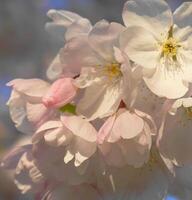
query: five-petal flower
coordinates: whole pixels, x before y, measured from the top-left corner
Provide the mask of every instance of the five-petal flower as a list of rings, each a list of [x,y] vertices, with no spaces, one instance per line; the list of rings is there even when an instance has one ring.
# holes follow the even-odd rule
[[[171,10],[166,2],[162,0],[130,0],[125,5],[123,13],[123,19],[127,29],[121,36],[121,44],[124,50],[130,58],[133,61],[143,67],[144,76],[143,77],[148,87],[156,94],[161,97],[166,97],[172,99],[180,98],[188,91],[189,85],[192,80],[191,53],[191,43],[192,29],[190,20],[189,20],[192,13],[192,3],[184,3],[172,14]]]

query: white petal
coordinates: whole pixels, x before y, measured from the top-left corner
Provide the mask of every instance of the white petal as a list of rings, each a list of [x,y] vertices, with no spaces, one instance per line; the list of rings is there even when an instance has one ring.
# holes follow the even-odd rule
[[[144,127],[144,123],[143,119],[139,117],[135,114],[133,112],[133,114],[127,111],[118,116],[114,124],[113,128],[113,132],[114,132],[118,133],[121,137],[125,139],[129,139],[133,138],[137,136],[142,132]]]
[[[74,156],[68,149],[67,151],[64,158],[64,163],[66,163],[66,164],[70,162],[74,157]]]
[[[60,55],[61,63],[63,66],[63,73],[66,74],[71,74],[74,76],[75,76],[79,75],[82,67],[87,67],[99,65],[103,63],[103,61],[101,57],[97,55],[93,49],[90,46],[87,36],[81,36],[72,39],[66,43],[65,47],[61,50]]]
[[[62,128],[57,128],[46,132],[44,135],[45,142],[51,146],[53,146],[57,147],[61,145],[58,141],[59,139],[60,138],[66,134],[64,129]]]
[[[183,103],[183,99],[179,99],[175,101],[172,106],[170,110],[169,109],[169,113],[172,115],[175,115],[177,111],[177,109],[181,107]]]
[[[48,90],[50,85],[46,82],[40,79],[16,79],[6,84],[9,86],[13,87],[13,89],[22,94],[24,94],[28,101],[32,103],[38,103],[40,102],[43,95],[46,94],[47,90]]]
[[[120,63],[124,63],[125,59],[122,51],[118,48],[114,46],[113,48],[114,54],[114,56],[117,62]]]
[[[182,28],[175,26],[174,27],[173,33],[175,38],[178,42],[179,42],[183,49],[187,50],[186,51],[190,49],[191,49],[191,42],[192,28],[188,26]]]
[[[67,27],[68,26],[70,25],[75,21],[82,18],[82,17],[75,13],[69,11],[63,10],[55,10],[51,9],[53,10],[49,10],[47,14],[49,18],[50,17],[55,23],[59,24],[63,24],[62,25]]]
[[[47,73],[47,77],[51,80],[54,80],[58,78],[62,75],[63,69],[64,66],[62,64],[60,58],[60,54],[58,54],[54,59],[50,65],[48,69],[46,75]]]
[[[121,49],[123,49],[130,59],[136,63],[146,68],[155,68],[160,57],[161,52],[159,51],[158,46],[158,42],[155,38],[150,32],[145,29],[141,27],[130,27],[120,35],[120,43]]]
[[[106,139],[106,137],[109,143],[109,139],[111,137],[113,137],[114,134],[112,132],[113,126],[115,122],[117,116],[115,115],[113,115],[109,117],[100,128],[98,133],[97,136],[97,140],[99,144],[102,144]],[[116,141],[115,139],[116,142],[119,138],[120,140],[120,135],[119,137]],[[108,135],[109,137],[108,139]]]
[[[182,28],[184,27],[191,26],[192,26],[192,2],[184,2],[179,8],[178,7],[174,13],[174,23],[178,26]]]
[[[184,64],[183,73],[183,80],[187,82],[190,82],[191,84],[192,80],[192,71],[191,62],[192,64],[191,50],[189,51],[185,51],[183,55],[183,66]],[[191,43],[192,45],[192,41],[191,39]]]
[[[73,152],[75,155],[75,161],[74,163],[76,167],[80,166],[83,162],[90,158],[96,151],[96,143],[88,142],[85,140],[79,137],[76,137],[71,145],[72,147]]]
[[[79,167],[84,161],[88,159],[88,157],[84,156],[78,152],[75,154],[75,162],[74,163],[75,167]]]
[[[74,82],[77,87],[80,88],[85,88],[91,86],[93,84],[98,82],[102,80],[102,77],[98,76],[98,74],[95,68],[89,67],[86,67],[82,68],[80,76],[77,78],[76,78]]]
[[[183,101],[183,106],[186,107],[192,107],[192,98],[190,97],[188,98],[184,98]]]
[[[53,20],[53,22],[48,22],[45,27],[47,31],[55,36],[61,41],[63,42],[64,40],[64,36],[66,31],[68,27],[78,20],[82,19],[82,17],[75,13],[64,10],[52,10],[54,9],[48,11],[47,16]]]
[[[192,98],[190,97],[188,98],[182,98],[175,101],[172,106],[170,111],[169,112],[170,114],[175,115],[179,107],[180,108],[182,106],[186,108],[191,107],[192,107]]]
[[[68,41],[73,38],[76,37],[77,37],[81,34],[85,34],[85,35],[89,33],[91,31],[92,27],[92,26],[89,20],[84,18],[80,19],[75,22],[69,26],[66,32],[65,37],[67,41]]]
[[[59,128],[63,126],[61,122],[62,121],[50,121],[52,120],[48,121],[44,123],[39,127],[35,133],[32,138],[32,142],[34,143],[38,143],[40,139],[41,140],[42,139],[45,133],[45,131],[52,130],[50,129],[55,129]]]
[[[161,38],[161,34],[167,33],[170,28],[172,24],[172,13],[166,1],[160,0],[128,0],[124,7],[123,14],[123,18],[124,22],[127,27],[134,26],[139,26],[143,27],[152,33],[158,38]]]
[[[29,122],[36,128],[38,128],[42,123],[46,121],[50,118],[54,116],[54,112],[51,113],[51,110],[47,109],[43,104],[33,104],[27,103],[26,106],[26,116]]]
[[[93,84],[92,86],[88,87],[85,89],[85,93],[83,97],[80,101],[77,106],[77,112],[90,120],[93,120],[97,118],[102,118],[110,115],[114,113],[117,109],[120,103],[121,99],[121,83],[116,83],[109,85],[106,84],[102,82],[98,84]]]
[[[111,24],[104,20],[97,22],[96,24],[93,28],[89,35],[89,40],[91,45],[96,52],[107,61],[110,62],[114,60],[114,56],[113,49],[114,46],[118,45],[118,38],[120,34],[124,29],[124,28],[121,24],[115,23],[111,23]]]
[[[90,21],[82,17],[75,13],[63,10],[55,11],[57,10],[50,10],[48,13],[48,17],[52,18],[53,22],[50,22],[46,24],[46,30],[54,35],[55,35],[62,41],[64,41],[64,36],[65,34],[65,39],[68,40],[74,37],[79,36],[79,34],[88,34],[92,27]]]
[[[57,120],[59,121],[54,120],[56,121],[51,121],[51,120],[47,122],[42,125],[36,132],[37,133],[51,129],[58,128],[62,127],[63,126],[61,121]]]
[[[174,99],[179,98],[185,95],[188,90],[188,84],[182,80],[183,78],[183,73],[182,71],[178,72],[175,72],[175,73],[171,71],[166,72],[165,66],[161,65],[160,67],[159,65],[154,75],[150,78],[144,78],[145,82],[151,91],[157,95],[161,97],[166,97],[170,99]]]
[[[138,95],[138,85],[143,76],[143,75],[139,72],[143,70],[142,69],[141,67],[134,68],[134,67],[129,61],[127,64],[123,64],[121,67],[121,71],[123,75],[123,97],[123,101],[126,105],[128,107],[132,107],[135,102]],[[130,95],[127,95],[128,94]]]
[[[13,91],[10,98],[8,102],[9,109],[10,111],[10,115],[12,120],[15,124],[16,128],[20,131],[28,134],[33,132],[34,131],[34,127],[29,122],[27,119],[26,103],[24,99],[22,99],[22,97],[17,92]]]
[[[192,60],[191,54],[192,46],[192,28],[188,26],[184,28],[175,28],[174,32],[175,38],[179,41],[182,48],[179,49],[178,53],[177,58],[180,63],[181,67],[182,67],[183,79],[184,80],[188,82],[192,82],[192,70],[191,66]]]
[[[85,140],[91,142],[96,142],[96,138],[97,132],[93,126],[86,120],[78,116],[63,116],[61,120],[62,120],[63,124],[75,135],[80,137]]]

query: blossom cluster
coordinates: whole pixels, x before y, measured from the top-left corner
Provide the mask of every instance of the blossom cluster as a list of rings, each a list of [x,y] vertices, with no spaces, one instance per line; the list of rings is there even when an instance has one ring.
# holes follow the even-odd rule
[[[61,10],[50,10],[47,15],[53,20],[45,26],[50,31],[54,30],[64,40],[64,45],[47,70],[48,81],[37,79],[17,79],[7,83],[12,89],[12,93],[8,103],[11,117],[17,129],[27,135],[20,146],[15,146],[4,158],[1,164],[4,168],[15,170],[15,182],[22,193],[32,192],[37,200],[59,200],[63,199],[76,200],[110,200],[114,199],[133,200],[163,200],[174,185],[179,185],[182,190],[190,193],[192,188],[192,90],[191,86],[192,78],[192,2],[183,3],[173,14],[165,0],[130,0],[125,3],[122,16],[124,24],[102,20],[93,25],[89,20],[69,11]]]

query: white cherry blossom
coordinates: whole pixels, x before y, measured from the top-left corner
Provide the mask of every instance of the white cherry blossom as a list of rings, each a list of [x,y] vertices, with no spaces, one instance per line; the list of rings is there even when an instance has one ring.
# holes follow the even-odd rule
[[[188,90],[189,85],[192,81],[191,52],[192,20],[192,3],[190,2],[183,3],[172,15],[172,13],[166,1],[160,0],[130,0],[125,5],[123,12],[123,19],[127,29],[121,36],[121,46],[130,58],[132,60],[143,67],[143,77],[148,87],[156,94],[161,97],[166,97],[172,99],[183,97]]]

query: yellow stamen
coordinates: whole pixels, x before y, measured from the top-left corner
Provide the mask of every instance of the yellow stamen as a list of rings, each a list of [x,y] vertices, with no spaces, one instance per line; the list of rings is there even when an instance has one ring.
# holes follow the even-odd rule
[[[118,63],[113,63],[109,64],[106,64],[104,67],[104,73],[108,76],[110,80],[116,78],[120,77],[122,74],[120,68],[120,64]]]
[[[168,38],[163,44],[162,47],[162,51],[164,56],[168,56],[173,58],[177,56],[177,53],[180,46],[175,39],[171,37],[172,38]]]
[[[172,58],[173,61],[177,61],[177,56],[178,50],[181,46],[175,38],[174,39],[173,32],[173,26],[171,26],[170,30],[169,30],[167,38],[162,44],[162,55],[163,57],[167,57]]]

